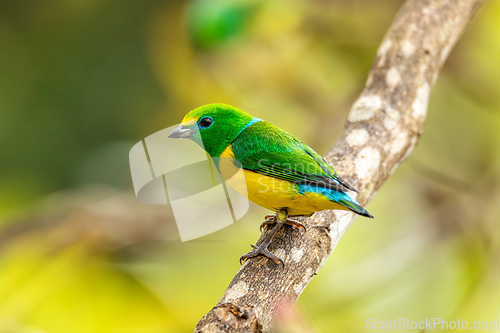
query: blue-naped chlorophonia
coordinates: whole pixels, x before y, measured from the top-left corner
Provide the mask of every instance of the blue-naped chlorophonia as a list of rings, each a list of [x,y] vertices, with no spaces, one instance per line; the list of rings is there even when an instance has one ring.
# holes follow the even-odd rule
[[[372,218],[371,214],[356,201],[350,197],[347,191],[358,192],[343,179],[337,173],[322,157],[306,144],[291,134],[263,120],[254,117],[234,107],[223,104],[209,104],[190,111],[183,119],[181,125],[170,133],[169,138],[186,138],[198,143],[212,158],[220,173],[230,186],[256,204],[276,212],[276,215],[266,216],[266,220],[261,227],[276,224],[259,247],[252,244],[253,250],[241,257],[240,262],[259,255],[264,255],[278,264],[284,261],[269,251],[268,246],[276,233],[285,223],[305,230],[303,224],[288,217],[309,216],[315,212],[330,209],[351,211],[357,214]],[[240,173],[245,177],[235,177]],[[243,173],[237,172],[243,169]]]

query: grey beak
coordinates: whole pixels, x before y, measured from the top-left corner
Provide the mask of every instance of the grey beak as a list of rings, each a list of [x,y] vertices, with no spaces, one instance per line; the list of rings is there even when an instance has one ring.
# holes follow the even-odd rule
[[[174,139],[181,138],[187,138],[191,136],[191,135],[194,131],[191,129],[181,126],[179,126],[171,132],[168,136],[168,138],[176,138]]]

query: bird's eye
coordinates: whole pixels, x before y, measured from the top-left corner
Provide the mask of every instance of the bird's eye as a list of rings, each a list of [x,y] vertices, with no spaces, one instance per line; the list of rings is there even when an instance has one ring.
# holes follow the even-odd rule
[[[202,128],[206,128],[210,127],[213,123],[213,119],[212,118],[207,116],[208,117],[203,117],[199,122],[200,127]]]

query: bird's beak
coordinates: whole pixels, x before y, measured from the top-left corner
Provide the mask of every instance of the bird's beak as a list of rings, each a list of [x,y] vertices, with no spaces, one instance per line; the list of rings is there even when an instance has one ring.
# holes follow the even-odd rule
[[[168,138],[176,138],[174,139],[181,138],[189,138],[194,131],[192,129],[184,127],[181,125],[172,131],[168,136]]]

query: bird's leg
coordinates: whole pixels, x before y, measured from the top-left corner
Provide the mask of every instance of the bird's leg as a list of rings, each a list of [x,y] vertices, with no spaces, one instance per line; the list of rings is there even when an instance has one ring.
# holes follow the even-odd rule
[[[286,223],[288,215],[286,209],[281,209],[283,210],[278,211],[276,215],[276,224],[269,234],[264,240],[261,245],[257,247],[258,246],[251,244],[253,250],[244,255],[240,259],[240,265],[246,260],[257,256],[262,255],[272,260],[277,264],[281,264],[284,268],[284,263],[282,259],[273,254],[268,250],[268,246],[279,229]]]
[[[301,223],[295,220],[289,219],[291,218],[300,217],[300,215],[295,215],[291,216],[288,216],[288,217],[284,223],[292,226],[298,229],[302,229],[302,230],[306,231],[306,227]],[[276,220],[277,215],[273,215],[269,214],[271,215],[266,215],[265,218],[266,219],[260,226],[260,231],[262,232],[264,228],[268,226],[268,225],[272,225],[277,223],[277,218]]]

